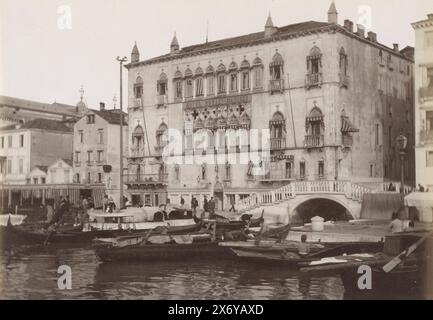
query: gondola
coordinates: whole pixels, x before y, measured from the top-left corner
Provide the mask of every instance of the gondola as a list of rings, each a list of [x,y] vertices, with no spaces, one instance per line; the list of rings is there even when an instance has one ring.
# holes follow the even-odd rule
[[[381,251],[383,247],[383,243],[373,243],[369,242],[365,243],[327,243],[326,245],[317,243],[313,243],[309,244],[310,250],[308,254],[302,256],[298,254],[298,242],[287,242],[285,243],[271,245],[267,244],[262,246],[250,243],[250,245],[238,243],[239,244],[225,244],[238,258],[262,264],[298,266],[301,263],[305,263],[316,260],[319,258],[331,255],[336,255],[349,254],[363,252],[377,252]]]
[[[332,274],[340,275],[345,289],[345,298],[350,299],[433,299],[433,284],[431,280],[431,273],[433,261],[432,249],[433,245],[433,231],[418,233],[403,233],[391,235],[386,237],[383,251],[366,255],[358,254],[346,256],[329,256],[301,264],[301,271],[310,275],[321,276]],[[359,286],[360,277],[367,272],[370,279],[371,287],[367,290]],[[358,272],[362,266],[362,273]]]
[[[220,215],[215,215],[215,219],[217,224],[217,232],[226,232],[228,231],[239,230],[247,226],[250,228],[255,228],[260,227],[264,220],[263,215],[257,218],[253,218],[249,215],[243,215],[240,220],[231,220],[227,218]],[[194,215],[193,218],[196,223],[206,220],[207,219],[202,219]]]

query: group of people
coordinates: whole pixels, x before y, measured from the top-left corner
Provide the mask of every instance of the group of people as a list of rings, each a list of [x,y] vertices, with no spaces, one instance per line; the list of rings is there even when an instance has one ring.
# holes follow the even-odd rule
[[[62,224],[67,214],[69,214],[72,210],[72,205],[70,201],[69,196],[64,197],[60,196],[56,202],[52,199],[48,199],[46,204],[46,208],[47,214],[45,223],[48,227],[55,224]]]
[[[389,228],[391,231],[391,233],[397,233],[410,230],[412,228],[414,228],[414,221],[412,220],[402,220],[400,214],[401,210],[397,211],[399,212],[393,212],[392,215],[392,220],[390,224],[389,223]]]

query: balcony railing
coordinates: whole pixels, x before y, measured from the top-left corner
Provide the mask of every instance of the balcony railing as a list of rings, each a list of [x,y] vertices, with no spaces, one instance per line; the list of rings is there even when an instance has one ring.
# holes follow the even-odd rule
[[[323,147],[324,143],[324,135],[306,135],[305,138],[305,147],[308,148],[318,148]]]
[[[271,150],[278,150],[285,149],[286,147],[286,139],[284,138],[271,138],[270,141],[270,146]]]
[[[306,77],[306,86],[307,88],[319,86],[320,87],[322,83],[322,73],[313,73],[311,74],[307,74]]]
[[[168,96],[166,95],[158,95],[156,99],[157,100],[156,102],[157,106],[162,106],[167,104],[168,102]]]
[[[349,84],[349,76],[343,74],[339,74],[339,81],[340,87],[343,87],[348,88]]]
[[[124,175],[124,176],[126,183],[133,183],[146,184],[167,183],[168,181],[168,174],[164,173],[159,173],[161,174],[128,174]]]
[[[284,79],[277,79],[275,80],[270,80],[270,92],[272,93],[277,92],[281,92],[281,94],[284,90]]]
[[[419,89],[419,95],[420,99],[426,100],[429,99],[433,99],[433,87],[423,87]]]
[[[133,158],[142,157],[144,157],[144,147],[131,147],[130,150],[129,156]]]
[[[353,144],[353,137],[346,134],[343,134],[342,137],[342,145],[345,147],[351,147]]]
[[[430,131],[424,130],[423,129],[420,133],[420,142],[424,144],[425,143],[433,143],[433,130],[428,130]]]

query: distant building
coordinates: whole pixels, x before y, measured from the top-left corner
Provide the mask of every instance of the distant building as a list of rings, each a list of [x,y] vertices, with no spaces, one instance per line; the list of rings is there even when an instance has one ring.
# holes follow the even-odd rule
[[[414,182],[413,73],[413,49],[407,47],[401,51],[396,43],[392,49],[380,43],[373,31],[367,33],[361,24],[354,30],[353,21],[347,20],[340,26],[335,5],[331,4],[327,22],[306,21],[281,27],[274,26],[270,14],[262,31],[246,35],[198,44],[182,48],[175,34],[167,54],[141,61],[138,47],[134,45],[130,62],[126,67],[129,72],[129,147],[127,190],[135,202],[157,205],[169,198],[172,203],[179,203],[181,195],[188,204],[194,194],[201,203],[204,196],[215,197],[219,209],[228,209],[230,205],[261,191],[270,191],[293,182],[349,181],[366,185],[380,184],[400,180],[400,162],[395,140],[402,130],[409,139],[406,167],[406,182]],[[255,129],[262,133],[269,129],[269,155],[250,162],[239,162],[241,155],[260,149],[250,138]],[[180,159],[178,163],[167,163],[163,156],[168,140],[170,128],[182,135],[172,154]],[[238,159],[234,164],[220,159],[214,164],[215,153],[226,157],[230,155]],[[235,132],[237,136],[230,141],[229,132]],[[264,174],[253,174],[256,169]]]
[[[68,159],[59,159],[49,166],[42,166],[38,165],[33,168],[27,177],[27,184],[58,184],[60,185],[71,184],[73,180],[73,175],[72,160]]]
[[[416,141],[416,183],[422,185],[426,188],[433,190],[433,13],[427,15],[427,19],[413,23],[412,25],[415,30],[415,119]]]
[[[74,183],[84,184],[89,186],[96,185],[105,185],[108,193],[114,195],[119,193],[120,147],[120,110],[116,109],[105,109],[105,103],[100,103],[100,110],[95,110],[89,109],[85,114],[74,126],[73,157],[73,170],[74,174],[73,179]],[[124,151],[125,159],[124,163],[126,166],[126,158],[128,147],[128,129],[127,114],[123,112],[124,122],[123,134],[124,142]],[[104,166],[110,166],[111,172],[104,172]]]
[[[59,158],[72,159],[73,130],[60,121],[52,120],[42,118],[38,118],[21,123],[9,125],[0,128],[0,181],[5,184],[24,184],[28,183],[27,177],[35,166],[49,166]]]
[[[23,123],[37,118],[41,118],[50,120],[63,121],[67,124],[74,122],[81,117],[81,116],[86,110],[85,105],[83,102],[74,106],[55,102],[50,104],[48,103],[44,103],[7,96],[0,96],[0,127],[13,124]]]

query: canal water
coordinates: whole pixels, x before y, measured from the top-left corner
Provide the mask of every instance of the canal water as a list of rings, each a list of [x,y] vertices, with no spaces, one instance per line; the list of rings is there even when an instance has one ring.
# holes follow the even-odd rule
[[[344,289],[340,277],[304,278],[298,271],[284,267],[274,267],[241,262],[232,259],[199,261],[201,260],[169,262],[104,263],[100,262],[91,247],[85,248],[58,248],[35,246],[27,246],[0,251],[0,299],[247,299],[344,299]],[[63,290],[58,289],[58,268],[62,265],[69,265],[72,271],[72,288]]]

